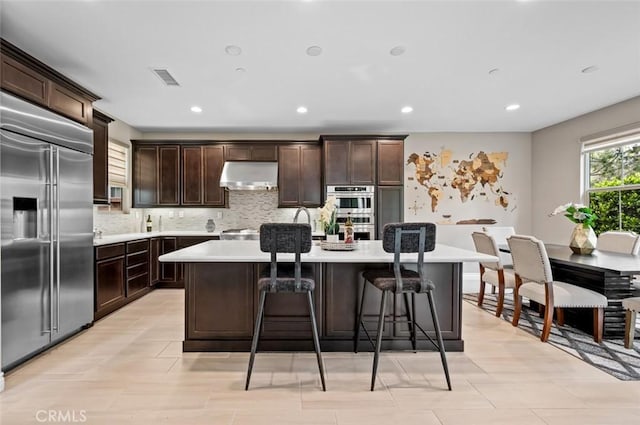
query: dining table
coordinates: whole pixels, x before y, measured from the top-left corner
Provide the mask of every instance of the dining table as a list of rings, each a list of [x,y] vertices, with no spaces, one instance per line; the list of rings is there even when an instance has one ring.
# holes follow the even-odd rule
[[[603,337],[611,339],[624,337],[625,323],[625,312],[622,306],[622,300],[629,297],[640,296],[640,287],[633,286],[633,281],[640,273],[640,256],[597,250],[588,255],[576,254],[571,250],[569,246],[556,244],[545,244],[551,267],[554,280],[561,281],[589,289],[607,296],[608,304],[604,312],[604,328]],[[565,316],[566,323],[577,327],[591,333],[593,325],[592,309],[566,309]],[[508,245],[500,245],[499,249],[503,252],[510,252]]]

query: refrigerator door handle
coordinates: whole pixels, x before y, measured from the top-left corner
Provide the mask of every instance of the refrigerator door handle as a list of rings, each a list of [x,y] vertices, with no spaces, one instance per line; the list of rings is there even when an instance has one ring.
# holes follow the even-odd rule
[[[50,265],[54,264],[55,259],[54,224],[53,205],[54,201],[54,186],[53,177],[54,155],[54,147],[49,145],[48,152],[49,156],[48,161],[48,198],[47,207],[49,231],[49,263]],[[53,297],[55,276],[50,266],[49,271],[49,328],[43,332],[51,334],[53,333],[54,314],[54,304]]]
[[[60,161],[60,157],[59,159],[60,152],[58,148],[54,146],[55,152],[55,206],[56,228],[55,232],[56,250],[55,272],[56,280],[56,300],[55,304],[56,308],[56,324],[53,330],[59,333],[60,329],[60,167],[59,169]]]

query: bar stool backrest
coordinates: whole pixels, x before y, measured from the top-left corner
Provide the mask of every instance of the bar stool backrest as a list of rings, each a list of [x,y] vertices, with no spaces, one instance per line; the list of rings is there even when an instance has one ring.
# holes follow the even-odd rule
[[[396,282],[396,293],[402,292],[402,277],[400,266],[400,253],[418,253],[417,268],[420,278],[422,290],[426,290],[429,286],[425,277],[423,269],[424,259],[424,252],[433,251],[435,248],[436,225],[432,223],[391,223],[385,225],[383,231],[383,249],[387,252],[394,252],[394,271]]]
[[[277,279],[277,253],[295,253],[295,258],[294,274],[296,292],[301,289],[301,252],[308,253],[311,249],[312,241],[310,224],[288,223],[267,223],[260,226],[260,248],[262,252],[271,252],[270,262],[271,260],[270,274],[271,284],[274,285]]]

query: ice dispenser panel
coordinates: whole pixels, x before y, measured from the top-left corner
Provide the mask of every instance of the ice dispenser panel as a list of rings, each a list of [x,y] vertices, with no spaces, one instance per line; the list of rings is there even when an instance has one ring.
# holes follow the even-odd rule
[[[13,231],[14,239],[22,239],[37,238],[37,198],[25,198],[13,197]]]

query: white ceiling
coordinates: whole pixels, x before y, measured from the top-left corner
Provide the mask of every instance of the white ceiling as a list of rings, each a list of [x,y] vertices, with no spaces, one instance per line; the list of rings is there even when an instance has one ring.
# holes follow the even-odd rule
[[[102,97],[94,106],[142,131],[326,132],[532,131],[611,104],[640,95],[640,1],[632,1],[386,1],[136,1],[110,0],[46,1],[0,0],[1,36]],[[168,68],[181,87],[167,87],[150,71],[152,67]],[[242,47],[239,57],[225,54],[228,44]],[[322,56],[306,56],[307,47],[322,46]],[[407,49],[403,56],[390,56],[390,48],[401,45]],[[518,111],[505,112],[505,106],[516,102],[522,106]],[[411,105],[415,112],[405,115],[399,111],[404,105]],[[309,108],[306,116],[295,113],[300,104]],[[202,106],[203,112],[196,115],[189,110],[192,105]],[[581,73],[588,66],[598,66],[596,73]]]

